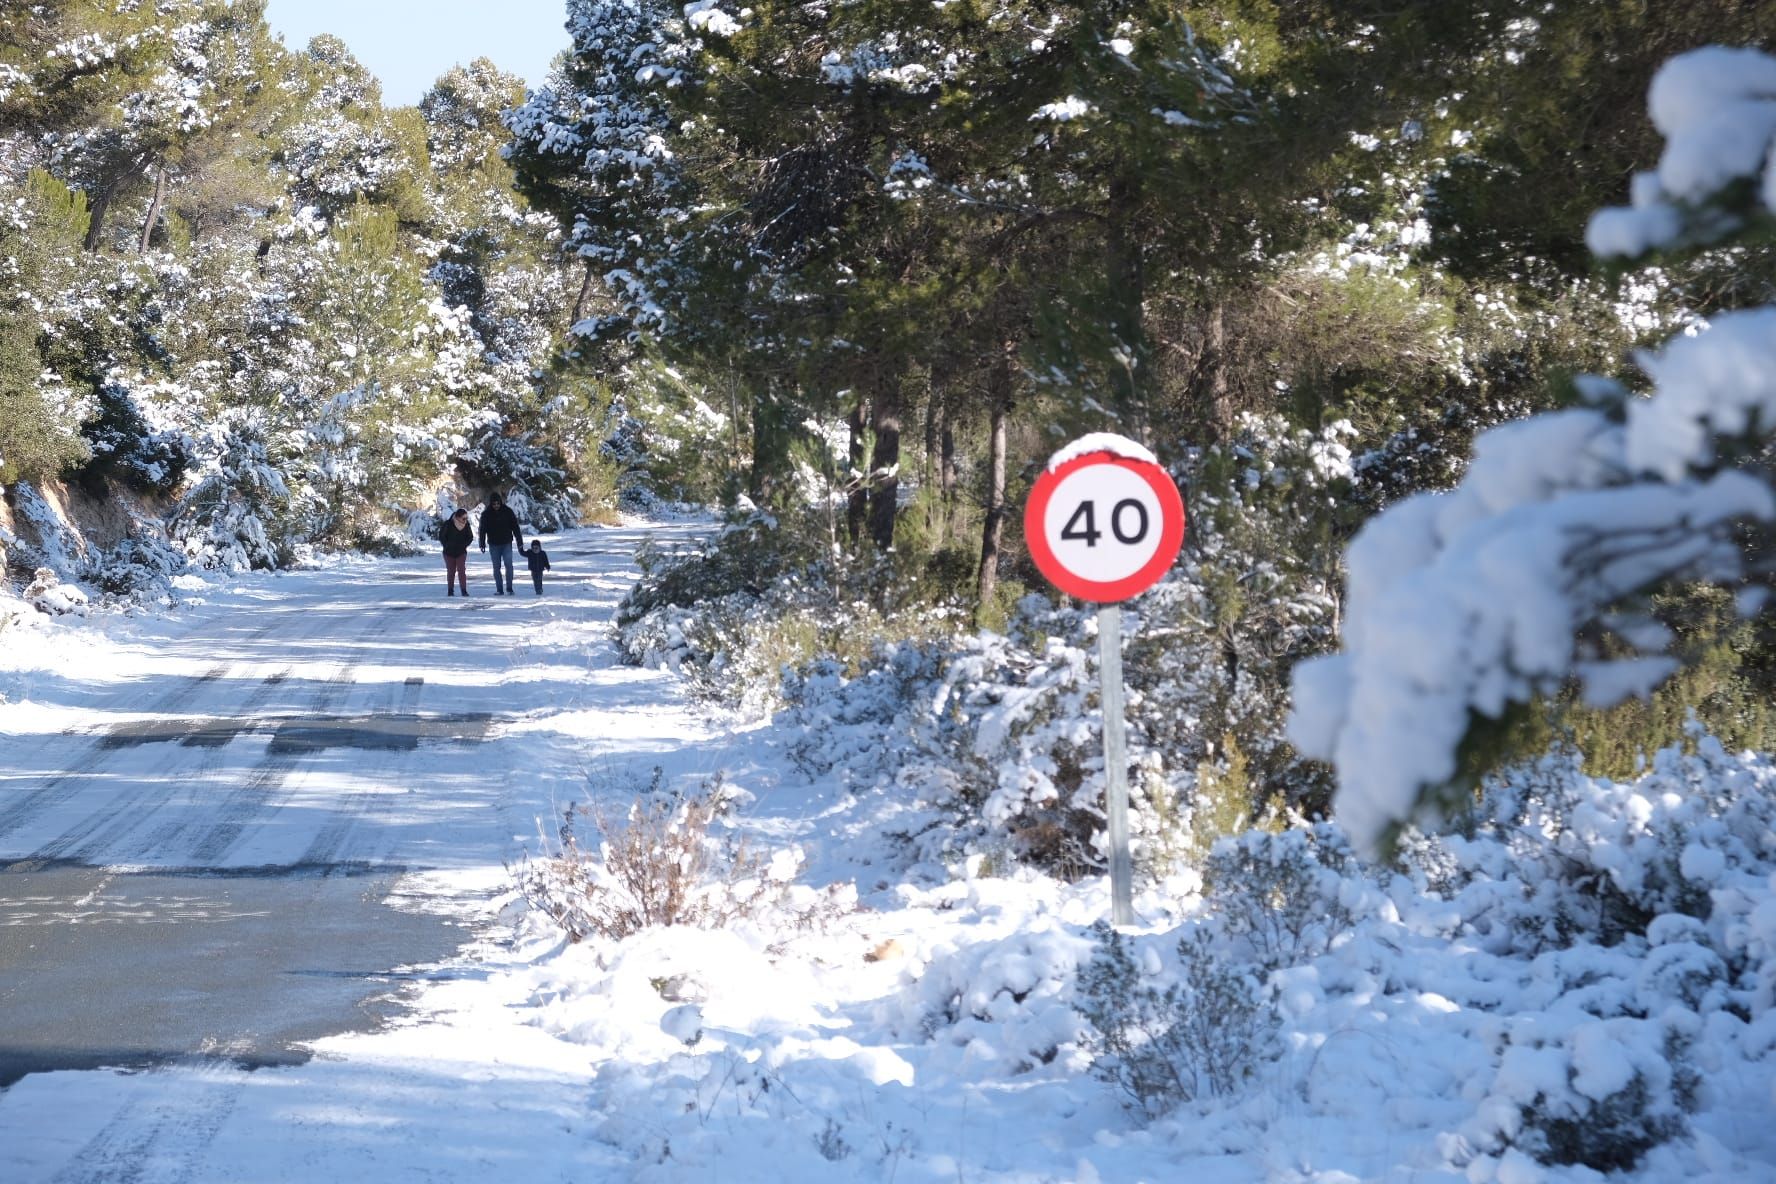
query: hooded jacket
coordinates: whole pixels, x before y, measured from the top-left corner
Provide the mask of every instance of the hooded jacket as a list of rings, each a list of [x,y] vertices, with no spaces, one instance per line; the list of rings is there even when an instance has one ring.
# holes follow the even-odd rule
[[[444,555],[451,557],[466,555],[474,540],[474,530],[466,521],[460,528],[456,526],[454,518],[446,518],[439,533]]]
[[[509,545],[515,541],[521,550],[524,543],[520,524],[516,514],[508,505],[502,503],[487,508],[479,518],[479,540],[482,545],[491,544],[497,546]]]

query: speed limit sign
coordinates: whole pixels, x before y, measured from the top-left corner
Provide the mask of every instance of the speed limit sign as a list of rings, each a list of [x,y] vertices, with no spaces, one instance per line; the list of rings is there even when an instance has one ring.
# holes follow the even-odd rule
[[[1128,819],[1127,755],[1120,602],[1152,586],[1171,567],[1183,542],[1186,524],[1183,502],[1175,483],[1147,449],[1119,435],[1095,434],[1081,438],[1056,453],[1034,485],[1025,509],[1026,544],[1041,573],[1067,594],[1098,603],[1098,637],[1104,746],[1105,814],[1113,924],[1133,924],[1132,861]]]
[[[1173,564],[1185,536],[1186,521],[1183,501],[1173,480],[1145,449],[1118,436],[1101,434],[1087,437],[1062,450],[1036,482],[1025,505],[1026,546],[1041,573],[1066,594],[1097,603],[1119,603],[1153,585]]]

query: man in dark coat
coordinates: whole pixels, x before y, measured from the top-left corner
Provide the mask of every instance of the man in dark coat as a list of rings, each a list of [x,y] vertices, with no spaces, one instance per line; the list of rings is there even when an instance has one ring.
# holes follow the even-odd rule
[[[481,515],[478,528],[480,547],[483,552],[491,551],[497,595],[515,594],[513,583],[513,545],[523,548],[523,539],[520,523],[515,513],[498,493],[490,494],[487,507]]]
[[[460,580],[463,596],[469,596],[466,581],[467,553],[474,540],[474,531],[470,525],[467,511],[460,507],[441,525],[440,534],[447,575],[447,595],[456,596],[456,585]]]

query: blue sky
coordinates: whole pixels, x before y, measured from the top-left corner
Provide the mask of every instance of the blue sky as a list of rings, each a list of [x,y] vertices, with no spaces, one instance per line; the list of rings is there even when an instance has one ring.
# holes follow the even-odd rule
[[[300,50],[317,33],[331,33],[341,38],[364,65],[381,80],[385,104],[415,104],[433,81],[454,65],[486,56],[507,72],[518,74],[534,87],[542,82],[553,54],[566,47],[565,0],[269,0],[267,22],[291,50]]]

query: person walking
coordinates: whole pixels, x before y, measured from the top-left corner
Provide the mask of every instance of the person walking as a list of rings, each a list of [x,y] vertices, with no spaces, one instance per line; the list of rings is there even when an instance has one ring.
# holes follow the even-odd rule
[[[479,521],[479,535],[480,549],[486,553],[490,549],[497,595],[515,594],[513,554],[514,543],[522,549],[523,539],[520,523],[515,513],[498,493],[492,493]]]
[[[543,572],[550,569],[550,563],[546,552],[542,549],[540,540],[533,538],[525,554],[537,596],[543,595]]]
[[[474,531],[470,524],[467,510],[459,507],[443,523],[440,532],[447,577],[447,595],[455,597],[456,587],[460,581],[463,596],[468,597],[466,578],[468,550],[474,541]]]

